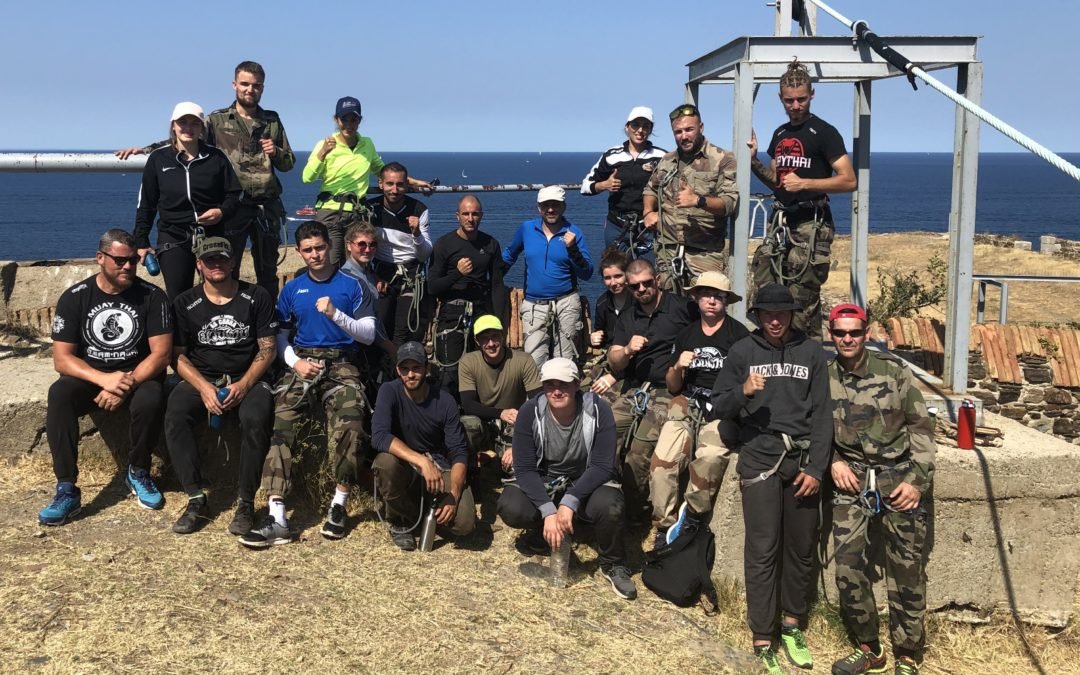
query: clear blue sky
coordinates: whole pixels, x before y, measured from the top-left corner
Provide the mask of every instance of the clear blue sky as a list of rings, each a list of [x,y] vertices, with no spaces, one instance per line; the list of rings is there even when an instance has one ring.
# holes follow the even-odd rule
[[[294,148],[308,150],[331,129],[334,102],[342,95],[356,95],[364,105],[363,133],[372,137],[381,151],[598,151],[622,140],[622,123],[632,105],[650,105],[660,116],[682,100],[687,62],[739,36],[772,34],[772,11],[763,0],[687,1],[670,5],[652,2],[348,2],[99,3],[63,1],[7,3],[4,40],[0,44],[0,149],[122,148],[164,138],[173,104],[192,99],[208,110],[230,104],[233,66],[245,58],[261,62],[269,72],[263,106],[280,111]],[[881,35],[978,35],[985,68],[984,106],[1056,151],[1080,151],[1074,120],[1077,102],[1073,32],[1056,30],[1080,21],[1080,6],[1065,0],[971,2],[931,0],[835,0],[830,4],[853,19],[865,19]],[[917,93],[900,78],[875,85],[873,142],[877,151],[951,151],[953,104],[923,85]],[[731,146],[731,87],[703,87],[702,104],[708,137],[723,147]],[[819,86],[813,111],[834,123],[850,143],[851,85]],[[755,108],[754,125],[761,135],[782,122],[782,111],[771,91],[764,91]],[[982,151],[1014,151],[1019,147],[984,125]],[[844,34],[841,24],[821,14],[820,33]],[[660,122],[655,140],[670,148],[670,134]],[[952,84],[952,71],[938,71]]]

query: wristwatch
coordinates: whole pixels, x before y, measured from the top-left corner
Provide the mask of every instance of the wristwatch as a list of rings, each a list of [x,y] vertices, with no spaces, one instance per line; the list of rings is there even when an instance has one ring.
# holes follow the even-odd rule
[[[702,209],[706,208],[707,204],[707,200],[706,196],[698,196],[697,205],[696,203],[697,208],[701,208]]]

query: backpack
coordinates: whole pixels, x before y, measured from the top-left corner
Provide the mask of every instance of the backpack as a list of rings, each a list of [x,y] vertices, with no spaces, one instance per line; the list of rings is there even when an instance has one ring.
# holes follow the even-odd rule
[[[684,529],[676,540],[647,553],[642,578],[644,585],[661,598],[681,607],[688,607],[698,603],[702,595],[712,604],[711,608],[702,603],[707,615],[715,613],[718,605],[716,594],[710,575],[715,556],[714,535],[707,524],[701,523],[696,527]]]

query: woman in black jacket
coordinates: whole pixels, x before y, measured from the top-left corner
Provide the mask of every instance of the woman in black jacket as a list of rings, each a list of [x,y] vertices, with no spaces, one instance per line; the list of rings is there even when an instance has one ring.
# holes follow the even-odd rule
[[[156,249],[168,297],[172,299],[194,285],[195,259],[192,249],[194,236],[223,236],[223,225],[235,212],[242,195],[240,184],[228,159],[220,150],[203,142],[204,121],[203,110],[196,103],[182,102],[175,106],[171,119],[170,144],[154,151],[149,155],[144,169],[137,210],[134,235],[140,256],[144,259],[151,250],[149,236],[157,213],[158,236]]]

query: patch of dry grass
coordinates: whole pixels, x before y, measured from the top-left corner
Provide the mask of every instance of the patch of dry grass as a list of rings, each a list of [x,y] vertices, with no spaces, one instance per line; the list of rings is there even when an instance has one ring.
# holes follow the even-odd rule
[[[232,494],[211,493],[211,509],[222,511],[204,531],[182,538],[169,531],[184,501],[180,492],[167,492],[167,508],[159,512],[142,510],[120,490],[111,467],[82,467],[84,515],[65,527],[44,529],[36,525],[36,511],[47,501],[53,485],[46,458],[29,458],[8,467],[0,476],[0,670],[56,672],[375,672],[754,672],[744,620],[745,605],[735,583],[720,582],[721,614],[706,618],[699,609],[677,609],[640,588],[642,597],[632,603],[616,598],[595,570],[595,555],[588,546],[578,545],[579,564],[566,591],[552,591],[545,579],[533,577],[542,559],[523,557],[513,549],[514,532],[494,522],[489,546],[482,535],[469,540],[479,551],[444,544],[431,554],[398,552],[371,513],[371,497],[359,494],[350,505],[352,531],[344,541],[330,543],[317,535],[318,513],[293,513],[293,527],[305,527],[300,542],[266,551],[245,551],[226,531]],[[931,622],[926,672],[1032,672],[1011,624],[996,619],[990,626],[960,626],[935,619]],[[1028,628],[1029,638],[1045,672],[1067,672],[1075,661],[1080,643],[1073,627],[1057,635]],[[809,641],[822,665],[847,652],[835,619],[825,608],[812,616]]]

